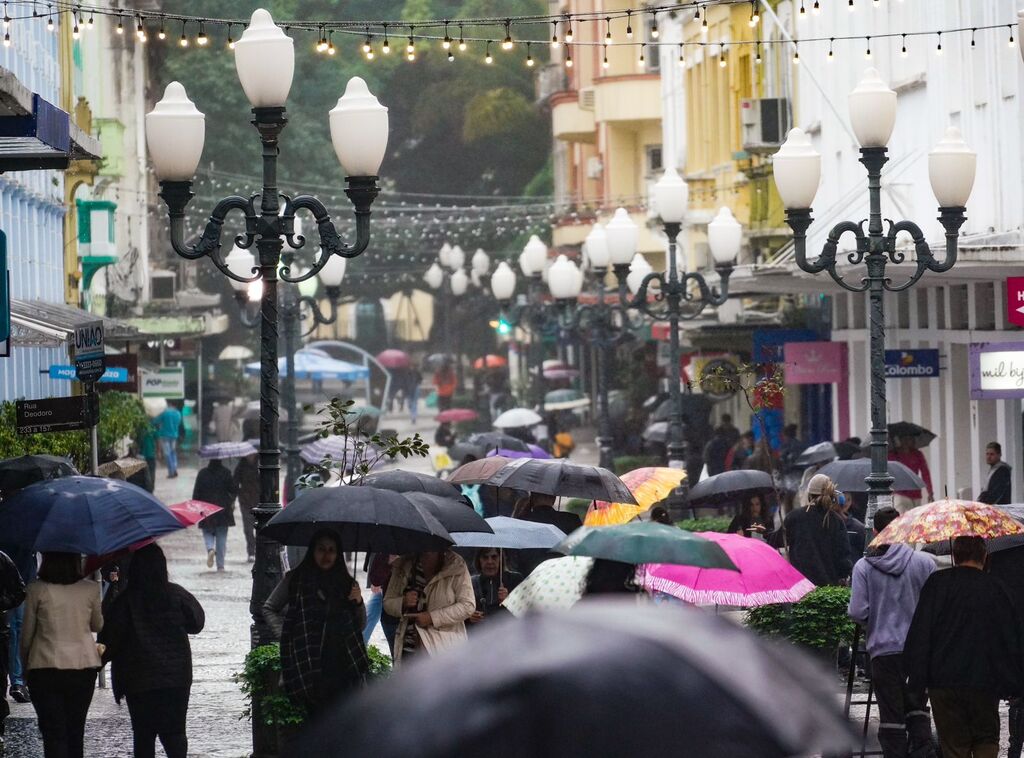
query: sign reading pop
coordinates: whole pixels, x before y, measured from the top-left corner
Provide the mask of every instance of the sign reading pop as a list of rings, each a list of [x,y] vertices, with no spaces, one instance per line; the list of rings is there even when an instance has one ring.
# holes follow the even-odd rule
[[[913,350],[885,350],[885,378],[933,378],[938,377],[940,372],[939,353],[938,349],[917,349]]]

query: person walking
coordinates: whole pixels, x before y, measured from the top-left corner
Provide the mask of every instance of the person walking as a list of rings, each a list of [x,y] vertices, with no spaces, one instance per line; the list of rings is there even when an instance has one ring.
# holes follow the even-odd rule
[[[413,658],[425,655],[432,655],[466,640],[466,621],[476,609],[476,600],[470,575],[464,560],[450,549],[444,552],[430,552],[401,556],[394,564],[391,578],[384,599],[384,610],[391,615],[400,618],[396,639],[394,660],[396,665],[403,665]]]
[[[254,562],[256,546],[253,510],[259,503],[260,493],[258,455],[254,454],[240,459],[235,469],[233,476],[234,486],[236,491],[245,539],[248,563]]]
[[[954,539],[952,546],[953,568],[933,573],[923,585],[903,651],[910,688],[927,688],[943,758],[995,758],[999,754],[1000,732],[999,699],[1020,697],[1024,692],[1024,642],[1019,611],[1009,590],[1003,582],[985,571],[986,547],[983,538],[963,536]]]
[[[168,758],[186,758],[188,750],[186,719],[192,681],[192,659],[188,635],[201,633],[205,623],[205,613],[196,598],[180,586],[169,581],[165,556],[159,545],[150,544],[134,552],[126,587],[104,609],[104,627],[97,640],[105,646],[102,660],[110,662],[113,694],[117,702],[126,699],[133,732],[133,758],[154,758],[156,738],[160,741]]]
[[[906,758],[910,755],[931,755],[914,752],[931,748],[931,722],[926,708],[927,696],[923,689],[908,688],[903,650],[922,587],[935,569],[935,563],[929,556],[906,545],[898,544],[873,548],[867,556],[858,560],[853,570],[848,614],[851,619],[866,629],[866,643],[872,680],[879,710],[878,739],[885,758]],[[894,507],[884,507],[875,512],[873,526],[877,534],[900,515]]]
[[[433,382],[435,386],[437,398],[437,407],[440,412],[452,408],[452,399],[456,389],[457,383],[457,376],[450,363],[446,362],[434,373]]]
[[[102,630],[103,622],[99,584],[82,578],[80,556],[72,553],[48,552],[43,554],[37,577],[27,588],[20,651],[44,747],[45,758],[84,758],[84,735],[87,715],[94,691],[97,672],[102,664],[93,634]]]
[[[414,426],[417,422],[418,414],[418,404],[420,388],[423,381],[423,376],[419,369],[411,365],[407,372],[405,393],[411,422]]]
[[[509,593],[517,587],[524,577],[517,572],[508,570],[503,564],[501,554],[497,548],[483,548],[477,552],[474,561],[476,572],[471,578],[477,607],[466,621],[470,626],[466,629],[472,629],[488,618],[494,616],[509,613],[501,606]]]
[[[837,497],[834,485],[826,475],[816,474],[810,481],[808,487],[809,505],[794,510],[786,516],[783,526],[789,550],[788,554],[791,564],[816,586],[839,585],[850,576],[852,566],[849,543],[844,524],[834,510]]]
[[[744,469],[747,459],[753,455],[754,451],[754,442],[753,433],[748,431],[743,433],[728,451],[724,464],[726,470],[735,470]]]
[[[192,498],[220,506],[222,510],[215,513],[199,522],[199,527],[202,531],[207,552],[207,567],[211,569],[216,561],[217,571],[225,571],[226,546],[228,528],[235,525],[234,514],[234,501],[238,491],[231,473],[221,460],[212,459],[206,467],[198,472],[193,490]]]
[[[901,514],[923,502],[926,496],[931,496],[934,492],[930,472],[926,458],[917,447],[914,438],[909,436],[897,437],[894,446],[888,453],[888,460],[902,463],[915,473],[919,475],[926,485],[924,490],[906,490],[895,492],[894,505]]]
[[[147,490],[152,493],[155,487],[157,467],[157,437],[153,422],[147,422],[139,431],[138,445],[139,453],[147,464],[148,482]]]
[[[716,428],[705,445],[703,451],[704,461],[710,477],[726,471],[725,463],[730,451],[731,446],[725,433],[721,428]]]
[[[1000,442],[993,441],[986,446],[985,457],[990,468],[985,488],[978,496],[977,500],[982,503],[1003,505],[1011,503],[1012,473],[1011,466],[1001,459],[1002,452]]]
[[[177,443],[181,432],[182,415],[179,409],[169,402],[167,408],[154,419],[154,424],[160,447],[163,452],[165,461],[168,471],[168,478],[174,478],[178,477],[177,452]]]
[[[20,652],[20,640],[24,616],[24,601],[5,611],[6,621],[9,636],[7,646],[9,688],[8,693],[15,702],[23,704],[30,702],[30,693],[26,685]],[[22,581],[27,584],[36,578],[37,560],[35,551],[17,545],[7,544],[0,544],[0,550],[8,556],[14,564]],[[6,681],[0,678],[0,697],[2,697]]]
[[[302,703],[313,716],[364,683],[369,672],[369,660],[362,634],[366,619],[361,590],[349,573],[342,556],[339,536],[331,530],[320,530],[314,534],[305,557],[296,569],[288,572],[264,603],[263,616],[274,635],[280,640],[281,660],[281,677],[284,691],[294,701]]]
[[[6,683],[11,667],[9,642],[10,638],[8,616],[9,612],[23,603],[26,593],[22,578],[15,564],[6,553],[0,551],[0,683]],[[0,694],[0,756],[4,750],[5,726],[10,709],[6,699]]]

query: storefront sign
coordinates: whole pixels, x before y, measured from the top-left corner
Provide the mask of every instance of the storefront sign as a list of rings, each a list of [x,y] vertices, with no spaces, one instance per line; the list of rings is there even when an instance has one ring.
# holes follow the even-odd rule
[[[1006,290],[1007,318],[1010,323],[1019,326],[1024,326],[1024,277],[1008,277],[1006,281]]]
[[[105,368],[104,357],[104,327],[102,321],[95,321],[76,327],[74,331],[75,365],[76,378],[85,383],[95,383],[103,376]]]
[[[184,366],[159,368],[154,371],[143,370],[141,374],[142,386],[142,398],[184,399],[185,389]]]
[[[969,346],[970,356],[971,399],[1011,399],[1024,398],[1024,342],[996,343],[976,343]]]
[[[784,346],[785,384],[837,384],[845,381],[847,369],[846,356],[846,343],[840,342],[804,342],[786,343]]]
[[[906,378],[937,378],[940,372],[939,359],[939,351],[935,349],[916,349],[914,350],[885,350],[885,378],[901,379]]]
[[[77,379],[76,370],[74,366],[61,365],[54,364],[49,367],[48,375],[50,379],[59,380],[73,380]],[[126,368],[107,367],[99,380],[100,383],[111,382],[124,383],[128,381],[128,372]]]
[[[90,425],[89,398],[85,395],[78,396],[19,401],[16,402],[16,434],[23,435],[80,430],[85,429]]]
[[[753,337],[752,362],[756,364],[779,364],[784,362],[784,347],[786,343],[809,342],[817,340],[819,336],[817,332],[807,329],[761,329],[754,332]]]
[[[138,393],[138,355],[125,353],[115,355],[109,354],[104,357],[107,371],[97,387],[98,392],[116,391],[134,393]],[[106,378],[109,374],[111,369],[117,369],[124,378],[116,381],[111,381]]]

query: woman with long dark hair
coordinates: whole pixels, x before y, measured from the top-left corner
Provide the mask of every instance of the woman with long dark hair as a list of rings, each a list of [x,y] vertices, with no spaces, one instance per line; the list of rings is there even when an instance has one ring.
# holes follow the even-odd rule
[[[155,742],[158,737],[168,758],[185,758],[187,751],[186,717],[192,679],[192,661],[188,635],[200,633],[205,623],[204,611],[195,597],[178,585],[169,582],[165,556],[157,544],[150,544],[133,553],[126,587],[104,610],[105,625],[99,639],[106,647],[103,658],[111,663],[113,695],[118,702],[126,698],[132,726],[135,758],[149,758],[155,755]]]
[[[341,554],[341,543],[337,533],[325,529],[314,534],[305,557],[297,568],[287,573],[263,605],[264,618],[280,641],[283,688],[288,696],[306,706],[310,713],[315,713],[365,682],[369,669],[369,661],[362,633],[366,620],[361,590],[349,573]]]
[[[770,519],[760,495],[754,494],[744,500],[739,514],[733,518],[728,527],[726,532],[752,537],[755,533],[763,537],[770,529]]]
[[[83,758],[84,734],[87,715],[95,687],[96,674],[102,663],[92,634],[103,628],[99,584],[82,578],[81,556],[73,553],[46,552],[36,578],[27,588],[20,651],[47,758]]]

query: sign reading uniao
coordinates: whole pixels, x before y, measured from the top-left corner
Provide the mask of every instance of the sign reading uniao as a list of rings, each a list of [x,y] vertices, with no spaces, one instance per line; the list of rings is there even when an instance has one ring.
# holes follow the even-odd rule
[[[76,327],[74,333],[75,359],[75,371],[77,379],[85,383],[95,383],[103,376],[105,368],[104,357],[104,329],[102,321],[94,321]]]
[[[938,349],[914,349],[910,350],[885,350],[885,378],[901,379],[906,378],[937,378],[940,372],[939,353]]]

